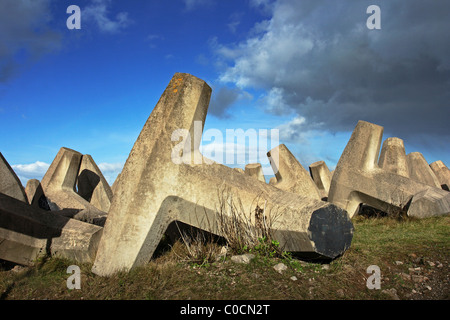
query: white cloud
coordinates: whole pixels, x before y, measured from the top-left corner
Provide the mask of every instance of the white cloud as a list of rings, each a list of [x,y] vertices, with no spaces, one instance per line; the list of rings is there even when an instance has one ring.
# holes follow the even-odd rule
[[[112,186],[112,185],[120,172],[122,171],[124,164],[125,163],[99,163],[98,166],[108,183]]]
[[[272,113],[277,114],[281,114],[285,113],[290,109],[288,105],[285,100],[284,89],[275,87],[270,89],[268,93],[259,99],[259,104],[263,104],[265,108]]]
[[[290,121],[277,127],[280,133],[280,139],[283,141],[295,141],[299,143],[304,142],[305,140],[303,136],[304,132],[302,128],[305,124],[306,119],[304,117],[298,116],[297,116]]]
[[[110,172],[121,171],[124,165],[124,163],[100,163],[98,166],[101,171],[104,172]]]
[[[95,22],[101,31],[109,33],[115,33],[127,27],[132,22],[129,18],[127,12],[120,12],[115,16],[115,20],[108,17],[109,11],[108,5],[109,6],[112,0],[93,0],[92,4],[83,9],[82,14],[84,19]]]
[[[44,162],[38,161],[34,162],[36,163],[26,164],[21,164],[11,165],[12,168],[21,181],[23,185],[27,185],[26,184],[29,179],[36,179],[41,180],[47,171],[50,165]]]
[[[235,12],[229,17],[230,21],[227,25],[227,26],[231,32],[232,33],[236,33],[237,29],[241,23],[242,17],[243,17],[243,13],[241,12]]]

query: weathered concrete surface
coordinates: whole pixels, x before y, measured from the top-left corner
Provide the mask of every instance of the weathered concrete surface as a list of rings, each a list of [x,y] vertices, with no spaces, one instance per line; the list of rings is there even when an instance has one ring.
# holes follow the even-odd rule
[[[391,137],[386,139],[383,143],[378,163],[379,167],[387,171],[392,172],[405,177],[409,177],[409,172],[405,149],[403,140],[395,137]]]
[[[111,185],[111,190],[114,196],[115,193],[116,187],[120,178],[120,175],[122,174],[119,173],[114,182],[112,186]]]
[[[83,155],[81,161],[77,180],[78,194],[92,205],[102,211],[107,212],[109,211],[110,206],[113,196],[112,190],[102,173],[90,155]]]
[[[407,215],[419,218],[425,218],[429,217],[434,216],[438,213],[450,213],[450,193],[444,190],[437,188],[432,188],[430,187],[414,195],[411,202]]]
[[[193,138],[195,120],[204,123],[211,93],[210,87],[203,81],[188,74],[176,73],[167,87],[143,128],[126,162],[116,189],[92,271],[99,275],[106,276],[147,263],[150,259],[168,225],[175,220],[223,236],[220,221],[223,217],[225,225],[231,221],[231,212],[226,206],[221,211],[220,198],[224,202],[233,197],[240,200],[247,221],[255,221],[257,212],[264,216],[266,220],[273,219],[272,230],[274,236],[287,251],[308,252],[331,258],[343,253],[350,246],[353,230],[352,224],[344,210],[328,203],[286,192],[203,157],[198,150],[200,137]],[[181,142],[172,140],[175,131],[188,128],[190,136],[185,135]],[[174,150],[182,151],[183,162],[174,161]],[[265,214],[261,214],[261,208],[265,208]]]
[[[414,180],[433,187],[441,188],[441,184],[440,184],[438,179],[428,164],[428,163],[422,154],[418,152],[411,152],[406,157],[408,163],[409,173],[409,177]]]
[[[296,193],[309,198],[321,200],[321,195],[316,185],[312,179],[309,173],[298,161],[295,157],[283,143],[268,152],[267,155],[278,182],[274,186],[282,190]]]
[[[0,152],[0,193],[8,195],[23,202],[28,203],[27,197],[24,189],[19,179],[9,164]]]
[[[51,211],[59,211],[59,214],[79,220],[103,226],[105,222],[107,214],[94,206],[77,194],[75,188],[82,157],[82,153],[66,148],[61,148],[41,181],[41,185],[50,207]]]
[[[8,196],[0,194],[0,258],[12,262],[25,265],[31,265],[39,256],[47,254],[54,256],[72,259],[81,263],[92,263],[94,259],[102,233],[101,227],[79,221],[62,216],[33,207],[23,202]]]
[[[245,167],[245,174],[246,174],[257,179],[257,180],[261,181],[265,183],[265,178],[263,172],[262,167],[260,163],[253,163],[251,164],[247,164]]]
[[[318,161],[313,163],[309,166],[310,174],[318,189],[320,193],[321,199],[327,199],[330,186],[331,182],[331,173],[328,167],[324,161]]]
[[[431,168],[438,179],[442,189],[447,190],[445,191],[450,191],[450,169],[440,160],[439,160],[430,164],[430,168]]]
[[[25,187],[25,192],[27,196],[29,204],[34,207],[46,210],[50,210],[48,203],[39,180],[35,179],[29,179],[27,182],[26,189]]]
[[[383,132],[383,127],[363,121],[359,121],[353,132],[351,137],[338,162],[331,183],[328,201],[346,209],[351,217],[358,212],[359,204],[364,203],[387,213],[392,213],[402,208],[406,208],[409,203],[408,215],[413,216],[448,214],[447,205],[442,205],[449,202],[450,198],[441,193],[439,189],[428,186],[424,184],[380,168],[378,164],[378,160]],[[414,201],[414,196],[430,189],[435,198],[430,201]],[[431,205],[425,208],[424,203],[441,203],[441,205]],[[418,215],[422,209],[425,213]]]
[[[245,174],[245,171],[241,168],[235,167],[237,168],[234,168],[232,169],[240,173]]]
[[[40,186],[40,184],[39,180],[35,179],[29,179],[25,188],[25,192],[27,197],[28,203],[33,206],[33,202],[34,199],[37,191]],[[35,204],[37,201],[34,202]]]

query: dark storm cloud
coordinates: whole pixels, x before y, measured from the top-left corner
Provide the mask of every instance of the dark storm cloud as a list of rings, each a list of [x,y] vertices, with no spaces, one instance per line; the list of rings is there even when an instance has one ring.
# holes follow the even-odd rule
[[[242,88],[258,88],[267,90],[267,98],[264,102],[269,112],[291,114],[304,119],[302,126],[303,130],[320,129],[333,132],[352,130],[359,119],[385,126],[385,131],[403,138],[424,134],[449,139],[448,121],[450,117],[450,44],[448,33],[450,26],[450,1],[407,1],[313,1],[279,0],[273,6],[272,17],[256,26],[252,36],[245,41],[236,45],[221,46],[216,52],[228,52],[228,66],[221,75],[221,81],[233,83]],[[369,30],[366,26],[367,15],[366,10],[370,4],[377,4],[381,10],[381,30]]]
[[[60,41],[60,35],[48,28],[48,24],[51,19],[48,0],[36,0],[32,1],[20,0],[0,0],[0,82],[6,82],[18,72],[20,66],[30,61],[34,61],[43,55],[59,47]]]
[[[218,117],[228,118],[231,116],[226,112],[228,108],[240,98],[239,90],[234,88],[220,87],[216,93],[213,90],[213,94],[208,111],[209,113]]]

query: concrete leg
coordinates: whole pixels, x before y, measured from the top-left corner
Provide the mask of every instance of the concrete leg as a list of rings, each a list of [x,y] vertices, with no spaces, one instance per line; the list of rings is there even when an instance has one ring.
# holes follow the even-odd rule
[[[438,179],[430,167],[422,154],[418,152],[411,152],[406,157],[408,163],[409,173],[409,177],[414,180],[433,187],[441,188],[441,184],[440,184]]]
[[[403,140],[395,137],[393,137],[385,140],[382,147],[378,164],[380,168],[390,172],[392,172],[405,177],[409,177],[409,172],[408,165],[406,157],[405,149]]]
[[[313,163],[309,166],[310,174],[318,189],[320,193],[322,199],[327,199],[331,181],[331,173],[328,167],[324,161],[318,161]]]
[[[109,210],[113,195],[111,188],[98,167],[90,155],[83,155],[82,158],[79,170],[77,183],[78,189],[78,194],[92,205],[104,212],[108,212]]]
[[[312,179],[309,173],[298,161],[295,157],[284,144],[282,144],[270,150],[267,154],[271,165],[276,177],[277,183],[273,185],[282,190],[296,193],[312,199],[321,199],[320,193],[316,185]]]
[[[446,165],[440,160],[430,163],[430,167],[433,171],[438,179],[442,189],[447,190],[445,191],[450,191],[450,171]]]
[[[28,203],[27,197],[24,189],[20,180],[2,154],[0,152],[0,193],[2,193],[17,199],[26,203]]]
[[[263,172],[262,167],[260,163],[255,163],[251,164],[246,164],[244,173],[255,178],[260,181],[264,182],[265,184],[265,178]]]
[[[51,209],[50,208],[39,180],[35,179],[31,179],[26,182],[28,183],[27,184],[25,190],[28,200],[31,206],[49,211]]]

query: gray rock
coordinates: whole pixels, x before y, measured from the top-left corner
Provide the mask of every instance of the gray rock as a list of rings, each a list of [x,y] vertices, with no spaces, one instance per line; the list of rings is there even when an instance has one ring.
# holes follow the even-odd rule
[[[286,265],[282,263],[279,263],[273,267],[275,270],[281,274],[287,269],[287,266]]]
[[[394,300],[400,300],[400,298],[398,297],[396,289],[392,288],[390,289],[386,289],[382,290],[382,293],[386,294],[392,298]]]
[[[236,263],[240,263],[247,264],[253,259],[255,258],[255,255],[251,254],[244,254],[242,255],[236,255],[231,257],[231,260]]]

